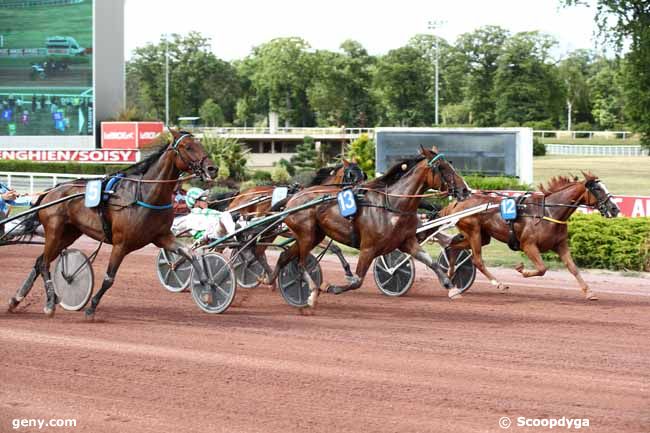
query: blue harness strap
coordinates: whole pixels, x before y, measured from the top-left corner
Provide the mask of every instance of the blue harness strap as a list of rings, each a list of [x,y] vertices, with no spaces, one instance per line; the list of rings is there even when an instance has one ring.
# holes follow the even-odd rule
[[[164,210],[169,209],[173,207],[173,203],[171,203],[164,205],[154,205],[138,200],[134,203],[140,206],[148,209],[157,210]]]

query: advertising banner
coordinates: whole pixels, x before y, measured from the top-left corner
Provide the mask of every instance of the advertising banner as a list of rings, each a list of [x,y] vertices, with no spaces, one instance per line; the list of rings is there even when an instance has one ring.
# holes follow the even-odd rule
[[[115,164],[124,163],[134,163],[140,161],[140,151],[133,149],[122,149],[118,150],[102,149],[97,149],[93,150],[0,150],[0,160],[14,160],[25,161],[48,162],[69,162],[92,163],[111,163]]]
[[[163,131],[163,122],[101,122],[101,147],[105,149],[137,149],[146,147],[152,143]]]

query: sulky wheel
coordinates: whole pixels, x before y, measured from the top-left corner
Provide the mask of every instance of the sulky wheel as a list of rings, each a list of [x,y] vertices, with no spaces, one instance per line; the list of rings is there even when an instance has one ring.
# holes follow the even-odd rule
[[[90,262],[84,253],[76,249],[67,249],[62,251],[55,264],[54,272],[52,275],[52,280],[56,294],[59,299],[59,303],[64,309],[72,311],[77,311],[83,308],[88,301],[92,293],[94,284],[94,273]]]
[[[217,253],[212,252],[198,257],[199,262],[203,268],[208,280],[207,284],[202,285],[196,272],[192,272],[192,297],[196,304],[205,312],[214,314],[221,313],[228,309],[234,298],[236,290],[236,281],[234,273],[227,260],[221,255]]]
[[[191,261],[182,256],[170,251],[164,249],[160,249],[157,259],[156,271],[159,279],[164,288],[171,292],[177,293],[188,289],[191,283],[193,269]]]
[[[307,302],[311,292],[308,283],[303,276],[298,264],[298,259],[297,257],[281,269],[278,276],[279,288],[283,297],[288,304],[295,307],[303,307],[307,306]],[[307,270],[315,283],[319,288],[322,282],[322,271],[319,263],[311,253],[307,258],[306,263]]]
[[[470,250],[461,250],[458,254],[456,261],[454,276],[451,278],[452,284],[462,292],[464,292],[470,288],[474,281],[476,276],[476,268],[471,259],[472,254]],[[448,254],[449,248],[441,252],[438,258],[437,262],[446,273],[449,268]]]
[[[238,253],[231,265],[234,269],[238,285],[243,288],[253,288],[258,286],[265,274],[264,268],[255,255],[253,250],[249,248]]]
[[[375,281],[380,291],[387,296],[397,297],[406,294],[412,285],[415,277],[415,266],[414,259],[409,255],[398,250],[393,251],[375,259],[373,272]]]

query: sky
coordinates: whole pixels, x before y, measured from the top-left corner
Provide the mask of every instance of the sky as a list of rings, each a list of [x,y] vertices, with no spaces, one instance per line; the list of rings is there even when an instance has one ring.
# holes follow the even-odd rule
[[[372,1],[338,0],[317,1],[303,0],[231,0],[226,2],[217,0],[125,0],[125,49],[127,59],[131,57],[132,50],[149,42],[157,42],[163,32],[184,34],[194,30],[211,38],[213,52],[220,58],[230,61],[246,57],[254,47],[277,37],[299,36],[314,48],[336,51],[344,40],[351,39],[358,41],[373,55],[381,55],[405,45],[414,34],[429,32],[427,22],[435,20],[443,23],[433,32],[451,42],[459,35],[485,25],[499,25],[513,32],[537,30],[554,35],[560,44],[554,55],[559,58],[566,52],[580,48],[595,48],[594,9],[583,6],[560,8],[560,0],[424,0]]]

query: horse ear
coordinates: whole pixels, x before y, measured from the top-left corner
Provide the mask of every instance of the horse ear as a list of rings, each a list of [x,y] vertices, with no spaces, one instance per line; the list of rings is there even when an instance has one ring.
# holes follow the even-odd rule
[[[179,134],[178,130],[174,129],[170,127],[168,127],[168,130],[171,135],[175,138],[176,138],[180,135]]]
[[[429,159],[433,158],[436,155],[434,154],[433,154],[431,150],[427,149],[421,144],[420,147],[420,154],[425,157]]]
[[[349,161],[348,161],[344,158],[342,158],[342,162],[344,167],[348,167],[350,165]]]
[[[358,164],[358,159],[357,161],[356,157],[354,157],[351,159],[351,163],[356,164]]]
[[[431,149],[431,151],[432,151],[436,154],[440,153],[439,152],[438,148],[436,147],[438,146],[433,145]]]
[[[425,149],[423,145],[421,143],[420,145],[420,149],[419,153],[424,156],[425,154]]]

